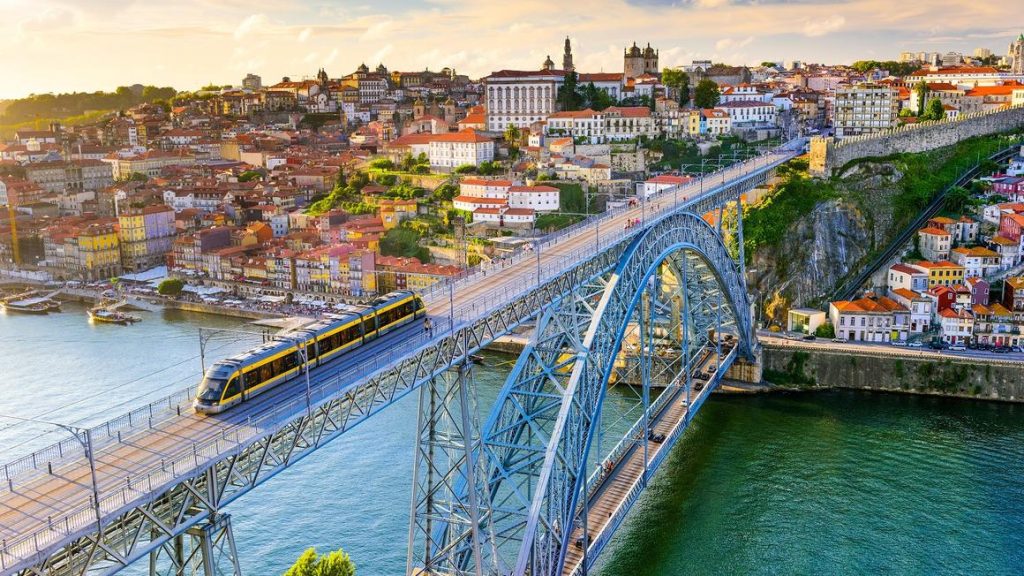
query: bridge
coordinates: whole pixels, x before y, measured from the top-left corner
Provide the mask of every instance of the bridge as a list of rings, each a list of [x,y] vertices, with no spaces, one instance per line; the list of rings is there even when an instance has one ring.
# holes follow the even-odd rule
[[[111,574],[145,557],[153,574],[241,574],[226,505],[416,389],[420,392],[419,432],[409,536],[409,573],[582,574],[590,567],[697,410],[735,361],[752,361],[757,348],[742,272],[742,218],[738,263],[730,258],[717,229],[702,216],[717,211],[719,227],[724,207],[767,180],[775,168],[796,155],[796,149],[783,148],[587,220],[541,240],[499,270],[477,270],[458,281],[435,285],[422,294],[436,327],[431,338],[412,325],[278,387],[221,415],[199,416],[190,409],[191,387],[90,429],[66,427],[71,437],[0,468],[0,574]],[[483,424],[474,419],[473,353],[528,321],[536,330]],[[632,383],[641,414],[610,452],[600,449],[605,390],[617,380]]]

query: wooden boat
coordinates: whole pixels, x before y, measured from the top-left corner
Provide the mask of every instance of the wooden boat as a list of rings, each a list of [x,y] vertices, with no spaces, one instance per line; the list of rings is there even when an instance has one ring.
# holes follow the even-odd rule
[[[102,308],[94,308],[88,310],[89,317],[93,322],[110,323],[124,325],[128,325],[142,320],[139,317],[117,311],[113,311]]]

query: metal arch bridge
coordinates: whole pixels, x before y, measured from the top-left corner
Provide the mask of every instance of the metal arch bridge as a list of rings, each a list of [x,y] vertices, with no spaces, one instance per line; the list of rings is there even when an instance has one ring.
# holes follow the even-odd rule
[[[775,167],[797,155],[783,148],[655,195],[639,206],[617,209],[548,237],[500,271],[478,271],[458,282],[435,286],[423,296],[437,327],[431,340],[413,327],[358,350],[341,364],[332,363],[311,374],[310,385],[298,381],[285,384],[221,416],[200,418],[188,406],[194,390],[186,390],[95,427],[73,430],[75,437],[4,465],[0,472],[0,574],[109,574],[148,556],[151,574],[239,574],[240,569],[225,505],[426,382],[424,398],[436,398],[450,389],[447,407],[466,397],[464,382],[469,355],[528,320],[537,319],[545,334],[557,334],[573,317],[580,330],[589,318],[610,318],[606,323],[554,338],[574,351],[551,382],[566,380],[566,404],[544,391],[534,397],[547,399],[546,412],[558,403],[557,431],[593,417],[602,400],[593,384],[608,367],[611,342],[595,335],[608,325],[623,325],[636,304],[622,308],[626,293],[638,294],[633,267],[622,268],[622,262],[649,261],[650,246],[672,240],[661,232],[676,228],[702,231],[687,242],[692,254],[679,260],[681,243],[661,257],[676,269],[692,271],[680,292],[698,299],[714,287],[700,282],[713,277],[729,304],[743,353],[751,343],[742,280],[705,224],[692,215],[710,213],[765,182]],[[524,551],[514,568],[552,571],[572,559],[566,544],[577,529],[573,524],[587,452],[577,445],[591,437],[561,433],[545,447],[544,465],[532,471],[545,488],[519,512],[475,498],[481,491],[452,484],[454,497],[474,502],[469,540],[458,535],[458,515],[449,510],[443,528],[427,531],[458,544],[450,556],[461,571],[471,563],[499,565],[518,537]],[[735,357],[738,349],[722,344],[721,304],[701,304],[718,315],[714,344],[706,338],[685,361],[687,383],[693,371],[715,364],[717,371],[704,389],[705,396]],[[492,468],[471,479],[470,486],[491,486],[494,494],[517,490],[514,483],[497,479],[508,470]],[[595,303],[581,295],[601,287],[620,286],[602,305],[602,314],[583,313]],[[450,480],[460,474],[458,465],[441,466],[439,458],[417,467],[418,480],[426,468]],[[646,406],[645,422],[665,418],[667,401]],[[410,533],[437,510],[418,505]],[[420,430],[435,430],[445,418],[439,411],[421,423]],[[546,362],[517,369],[521,381],[530,370],[551,368],[550,352]],[[686,386],[689,414],[704,396],[689,397],[691,386]],[[470,449],[465,461],[484,462],[475,449]],[[657,306],[649,305],[647,326],[653,326]],[[498,434],[501,417],[494,415],[488,425]],[[418,453],[429,452],[430,438],[420,442]],[[483,531],[500,535],[502,543],[481,536]],[[515,396],[507,383],[504,407]],[[476,553],[485,541],[494,554]],[[642,226],[626,228],[626,222],[642,218]],[[603,346],[600,357],[591,346]],[[677,436],[666,436],[665,447]]]

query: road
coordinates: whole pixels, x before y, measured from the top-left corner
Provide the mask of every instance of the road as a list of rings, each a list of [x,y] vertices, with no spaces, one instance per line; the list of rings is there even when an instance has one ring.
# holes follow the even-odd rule
[[[190,455],[200,443],[219,436],[242,443],[261,434],[249,424],[285,406],[292,412],[279,414],[281,419],[292,418],[304,413],[306,390],[305,378],[299,377],[219,416],[201,416],[186,410],[170,413],[148,425],[130,427],[104,443],[97,440],[95,454],[97,485],[102,514],[109,515],[188,472],[180,469],[167,469],[165,462]],[[637,229],[626,230],[627,221],[654,218],[674,210],[673,200],[681,201],[724,181],[736,180],[751,171],[792,158],[792,153],[772,153],[706,176],[705,183],[695,182],[650,199],[641,205],[604,216],[599,226],[583,225],[547,244],[541,243],[535,252],[513,260],[505,269],[462,279],[451,292],[442,289],[426,296],[429,315],[436,317],[434,336],[439,339],[449,325],[447,319],[453,315],[457,324],[472,319],[478,310],[500,303],[502,295],[516,295],[539,280],[555,276],[569,266],[593,255],[596,246],[606,246]],[[26,545],[44,549],[67,534],[88,529],[96,520],[91,502],[92,486],[89,464],[80,452],[75,459],[55,459],[51,474],[44,460],[11,480],[12,491],[0,485],[0,560],[6,565],[26,557]],[[415,324],[361,348],[311,373],[310,396],[315,399],[359,386],[368,373],[343,372],[348,381],[339,381],[343,364],[378,367],[411,352],[427,342],[421,326]],[[207,464],[196,455],[196,466]],[[454,314],[448,301],[455,301]]]
[[[926,347],[901,347],[883,343],[855,342],[835,342],[829,339],[803,340],[794,340],[765,332],[758,335],[761,345],[770,345],[775,347],[838,352],[847,352],[856,354],[916,358],[950,359],[954,358],[992,363],[1017,363],[1024,362],[1024,353],[1000,353],[972,350],[962,351],[936,350]]]

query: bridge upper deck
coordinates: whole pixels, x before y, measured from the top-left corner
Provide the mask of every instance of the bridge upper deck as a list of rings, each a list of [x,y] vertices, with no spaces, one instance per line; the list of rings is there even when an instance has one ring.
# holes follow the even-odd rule
[[[58,546],[96,528],[96,514],[92,496],[94,488],[99,495],[99,510],[105,519],[155,497],[175,483],[258,440],[281,423],[307,414],[306,383],[299,377],[217,417],[202,417],[189,411],[186,393],[155,417],[142,417],[115,434],[94,428],[96,487],[92,485],[90,467],[83,451],[68,443],[63,450],[49,450],[46,457],[26,459],[4,466],[0,484],[0,571],[7,571],[46,556]],[[473,322],[488,310],[521,297],[523,291],[550,279],[639,231],[626,228],[626,223],[640,218],[647,222],[699,201],[704,208],[727,201],[721,190],[767,172],[795,155],[784,151],[765,155],[709,175],[702,180],[664,191],[638,206],[623,208],[582,224],[540,243],[534,254],[521,254],[500,270],[479,271],[449,287],[438,287],[425,294],[429,314],[438,318],[435,339],[446,332],[444,320],[451,316],[457,325]],[[370,376],[430,344],[418,326],[411,326],[334,362],[311,375],[310,397],[315,405],[364,385]]]

